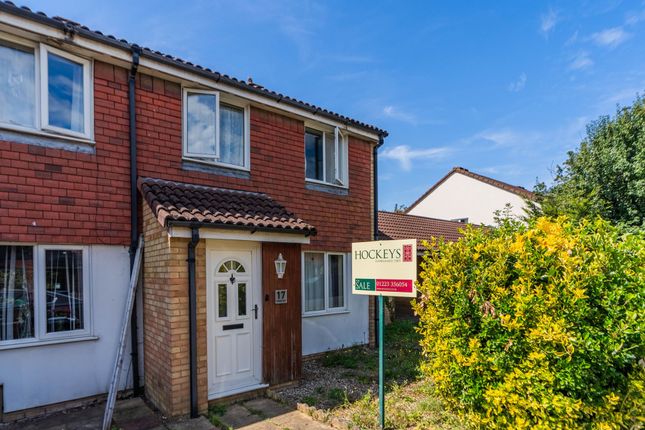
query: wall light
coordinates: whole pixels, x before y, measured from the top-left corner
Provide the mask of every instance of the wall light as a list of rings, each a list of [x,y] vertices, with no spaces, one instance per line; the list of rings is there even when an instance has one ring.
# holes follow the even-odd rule
[[[281,253],[280,253],[277,259],[274,261],[277,275],[278,279],[282,279],[284,275],[287,262],[283,257]]]

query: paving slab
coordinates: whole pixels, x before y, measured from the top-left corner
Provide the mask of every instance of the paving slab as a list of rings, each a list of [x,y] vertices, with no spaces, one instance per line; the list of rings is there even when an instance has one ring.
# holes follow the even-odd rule
[[[266,398],[258,398],[248,401],[244,402],[242,405],[248,410],[266,418],[274,417],[282,415],[293,411],[293,409],[283,404],[277,402],[273,400]]]
[[[122,430],[150,430],[163,425],[159,418],[148,406],[141,398],[137,397],[117,402],[115,406],[113,417],[113,422]]]
[[[263,420],[264,418],[250,411],[241,404],[234,404],[226,408],[226,412],[219,418],[221,422],[230,427],[236,429],[245,427]]]
[[[285,405],[267,398],[260,398],[233,405],[228,407],[224,415],[218,418],[224,425],[237,430],[330,430],[333,428],[315,421],[311,418],[303,413]]]
[[[296,430],[321,430],[332,429],[332,427],[326,425],[316,421],[299,411],[293,411],[276,417],[274,417],[269,421],[277,426],[275,427],[281,430],[285,429]]]
[[[216,429],[209,421],[206,417],[200,416],[198,418],[175,422],[167,423],[167,428],[171,430],[211,430]]]

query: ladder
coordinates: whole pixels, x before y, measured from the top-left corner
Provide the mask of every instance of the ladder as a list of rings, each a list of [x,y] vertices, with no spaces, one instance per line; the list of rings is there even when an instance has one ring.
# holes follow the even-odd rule
[[[111,427],[112,418],[114,410],[118,386],[123,366],[123,362],[126,346],[127,335],[134,304],[139,277],[141,265],[143,245],[143,238],[141,235],[135,257],[130,279],[125,311],[122,322],[119,347],[114,365],[111,382],[109,388],[106,406],[103,418],[102,426],[102,430],[109,430]],[[137,366],[137,363],[132,364]]]

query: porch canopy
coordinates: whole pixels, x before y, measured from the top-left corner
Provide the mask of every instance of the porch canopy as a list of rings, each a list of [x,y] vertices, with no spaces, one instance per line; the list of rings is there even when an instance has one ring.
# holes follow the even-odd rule
[[[138,186],[145,200],[151,208],[153,215],[161,225],[169,229],[172,237],[172,227],[204,227],[216,229],[249,233],[258,239],[265,233],[279,234],[300,235],[306,238],[317,233],[315,227],[299,218],[266,194],[197,185],[152,178],[139,178]]]

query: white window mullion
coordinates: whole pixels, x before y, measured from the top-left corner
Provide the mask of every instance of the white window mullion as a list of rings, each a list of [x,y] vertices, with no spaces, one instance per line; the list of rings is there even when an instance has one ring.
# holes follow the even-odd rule
[[[326,139],[326,134],[328,133],[322,132],[322,174],[323,182],[327,182],[326,171],[326,144],[327,146]]]
[[[218,91],[215,94],[216,101],[215,106],[215,160],[220,160],[220,96]]]
[[[37,74],[39,75],[40,95],[39,100],[40,98],[40,116],[39,114],[40,121],[39,128],[45,128],[48,124],[48,110],[49,106],[48,93],[47,61],[47,50],[43,48],[42,43],[39,47],[39,69]]]
[[[329,310],[329,272],[328,253],[323,253],[324,257],[324,267],[323,271],[324,281],[324,310],[327,311]]]
[[[334,162],[334,180],[342,184],[342,180],[340,177],[339,167],[340,165],[339,160],[340,154],[339,149],[340,146],[339,142],[342,137],[339,127],[335,127],[334,134],[335,138],[334,140],[335,150],[334,155],[335,153]]]

